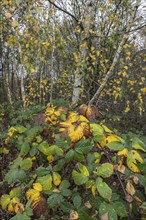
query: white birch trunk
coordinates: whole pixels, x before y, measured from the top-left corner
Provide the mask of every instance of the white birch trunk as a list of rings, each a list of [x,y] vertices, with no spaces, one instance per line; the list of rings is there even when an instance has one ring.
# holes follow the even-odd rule
[[[51,58],[51,73],[50,88],[50,103],[52,103],[53,95],[54,81],[56,76],[54,68],[55,60],[54,51],[55,53],[55,20],[54,22],[55,16],[55,10],[53,5],[51,5],[52,15],[52,28],[53,40],[54,44],[52,49]]]
[[[82,48],[81,45],[84,41],[86,37],[87,40],[89,36],[89,32],[92,25],[94,15],[93,4],[91,0],[90,1],[88,0],[86,4],[86,11],[83,22],[84,30],[83,34],[81,38],[80,47],[80,55],[79,59],[82,63],[83,60],[85,60],[87,54],[87,50],[86,48]],[[84,71],[82,67],[78,67],[75,74],[74,84],[73,89],[72,104],[74,105],[78,103],[80,96],[81,89],[83,81],[84,75]]]

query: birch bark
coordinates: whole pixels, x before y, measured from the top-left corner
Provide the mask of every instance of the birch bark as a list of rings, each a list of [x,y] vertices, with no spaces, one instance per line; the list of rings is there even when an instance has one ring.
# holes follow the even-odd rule
[[[82,47],[83,42],[84,44],[85,39],[88,39],[90,34],[90,30],[93,23],[94,14],[93,1],[89,0],[88,0],[86,4],[85,12],[83,22],[82,20],[82,24],[84,29],[81,33],[82,34],[79,49],[80,53],[79,56],[79,61],[81,62],[85,62],[85,60],[87,53],[87,45],[86,47]],[[78,66],[76,71],[75,74],[73,90],[72,100],[72,104],[74,105],[78,103],[80,96],[81,88],[83,83],[84,75],[84,68],[82,66]]]

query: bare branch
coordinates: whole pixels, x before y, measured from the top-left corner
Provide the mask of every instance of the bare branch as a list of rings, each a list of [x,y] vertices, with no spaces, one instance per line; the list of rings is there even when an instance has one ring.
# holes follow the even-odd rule
[[[47,1],[54,6],[59,10],[70,16],[78,23],[79,23],[79,21],[74,15],[62,8],[57,5],[53,2],[49,0]]]

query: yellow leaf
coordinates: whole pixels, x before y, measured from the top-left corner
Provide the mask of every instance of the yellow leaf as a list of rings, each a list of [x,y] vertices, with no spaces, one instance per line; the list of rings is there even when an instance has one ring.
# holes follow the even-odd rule
[[[132,197],[134,198],[136,202],[141,203],[143,202],[139,197],[135,196]]]
[[[12,16],[13,15],[9,12],[6,12],[5,15],[7,18],[11,18]]]
[[[53,155],[49,155],[48,157],[47,155],[47,159],[50,163],[54,161],[54,156]]]
[[[15,20],[13,20],[12,23],[11,23],[14,28],[18,26],[18,22]]]
[[[15,205],[20,203],[20,201],[17,197],[13,197],[15,198],[11,199],[10,203],[8,205],[8,211],[11,213],[15,212]]]
[[[33,186],[34,189],[40,192],[42,191],[42,185],[39,183],[34,183]]]
[[[40,198],[40,192],[37,190],[33,189],[29,189],[26,193],[26,199],[29,200],[30,199],[35,200],[39,198]]]
[[[116,135],[114,134],[110,134],[112,135],[107,136],[106,141],[107,139],[108,143],[115,142],[122,142],[122,139]]]
[[[67,120],[68,122],[73,123],[77,121],[79,116],[78,116],[76,112],[71,112],[68,117]]]
[[[123,156],[127,157],[128,153],[128,151],[125,147],[124,149],[118,152],[117,155],[119,156]]]
[[[104,125],[102,125],[103,128],[105,132],[109,133],[113,133],[109,128]]]
[[[89,201],[88,201],[84,203],[85,207],[86,207],[90,209],[92,208],[92,206]]]
[[[14,212],[16,213],[25,211],[24,210],[24,205],[21,203],[17,203],[14,207]]]
[[[133,186],[131,181],[129,179],[126,185],[126,190],[132,197],[135,193],[135,189],[134,186]]]
[[[53,182],[55,186],[56,186],[60,185],[61,181],[61,177],[57,172],[53,172]]]
[[[83,138],[83,136],[84,136],[82,127],[80,126],[75,127],[75,125],[71,125],[68,130],[68,134],[72,142],[76,143],[77,142]]]
[[[77,212],[73,210],[71,210],[70,213],[70,220],[77,220],[79,217]]]
[[[127,165],[129,168],[130,169],[134,172],[140,172],[139,168],[135,165],[137,165],[137,162],[143,163],[143,160],[139,153],[135,150],[130,150],[132,151],[128,152],[127,159]]]
[[[10,195],[6,194],[2,195],[0,199],[0,203],[2,207],[2,209],[6,209],[6,208],[9,203],[11,199]]]

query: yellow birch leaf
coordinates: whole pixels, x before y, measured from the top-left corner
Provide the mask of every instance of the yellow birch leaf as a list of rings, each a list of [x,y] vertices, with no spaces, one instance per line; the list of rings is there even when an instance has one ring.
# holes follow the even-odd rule
[[[7,18],[11,18],[12,16],[13,15],[9,12],[6,12],[5,15]]]
[[[18,22],[15,20],[13,20],[12,23],[11,23],[14,28],[18,26]]]

